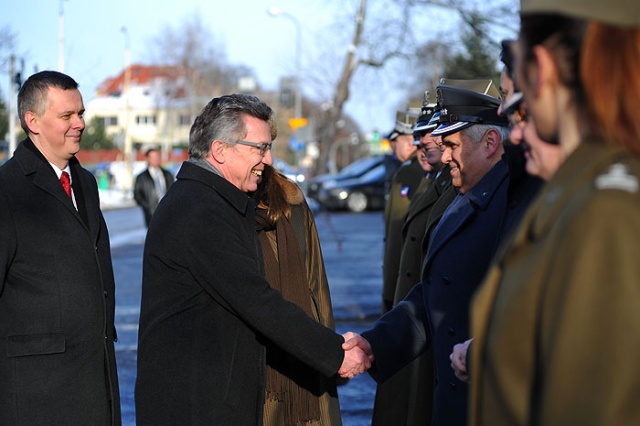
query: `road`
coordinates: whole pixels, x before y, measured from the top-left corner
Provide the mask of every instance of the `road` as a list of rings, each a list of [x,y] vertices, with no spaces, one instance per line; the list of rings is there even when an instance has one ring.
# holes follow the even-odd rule
[[[382,277],[383,217],[381,211],[360,214],[319,212],[315,215],[332,296],[337,331],[341,333],[348,331],[363,331],[377,318],[380,311],[380,298]],[[135,426],[133,394],[136,371],[135,367],[142,272],[142,257],[145,232],[142,212],[136,208],[105,211],[104,215],[108,225],[112,244],[112,253],[116,284],[116,325],[119,340],[116,345],[122,407],[123,426]],[[346,426],[369,426],[376,383],[364,373],[338,389],[344,424]]]

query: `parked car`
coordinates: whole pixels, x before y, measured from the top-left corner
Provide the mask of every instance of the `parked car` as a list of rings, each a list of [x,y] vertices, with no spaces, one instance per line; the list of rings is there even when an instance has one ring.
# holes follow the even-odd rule
[[[316,176],[308,180],[307,192],[308,196],[313,199],[317,199],[319,193],[325,184],[333,185],[335,181],[346,179],[351,179],[359,177],[363,175],[377,166],[384,163],[385,156],[381,155],[377,155],[358,160],[348,165],[337,173],[330,173]]]
[[[367,210],[374,210],[383,209],[386,201],[387,187],[387,173],[385,165],[383,161],[359,176],[353,177],[346,177],[325,181],[321,186],[315,198],[323,208],[330,210],[339,209],[346,209],[352,212],[358,213]]]

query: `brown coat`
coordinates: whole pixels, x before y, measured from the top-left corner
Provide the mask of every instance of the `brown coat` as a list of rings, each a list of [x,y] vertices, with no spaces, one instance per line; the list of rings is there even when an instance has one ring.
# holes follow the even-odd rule
[[[335,331],[335,322],[333,314],[330,292],[315,221],[301,191],[295,184],[285,185],[286,198],[291,208],[291,219],[306,265],[310,299],[315,321]],[[342,425],[340,409],[335,381],[321,376],[323,392],[319,399],[320,411],[320,423],[310,422],[308,426],[338,426]],[[264,426],[275,426],[284,424],[282,416],[286,402],[274,400],[267,398],[265,402],[264,419]],[[277,249],[276,230],[266,231],[277,259]],[[300,370],[300,374],[319,374],[309,369]],[[267,354],[271,348],[267,346]]]
[[[469,420],[471,425],[589,425],[640,424],[640,406],[637,401],[640,384],[640,365],[636,359],[640,348],[640,265],[637,255],[640,250],[640,162],[629,154],[595,141],[589,141],[580,145],[545,187],[495,261],[484,284],[476,294],[472,308],[472,370]]]

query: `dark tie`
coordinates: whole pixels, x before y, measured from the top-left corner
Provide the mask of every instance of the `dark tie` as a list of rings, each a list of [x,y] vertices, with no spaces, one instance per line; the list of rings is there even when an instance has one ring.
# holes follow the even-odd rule
[[[63,171],[60,177],[60,181],[62,185],[63,188],[69,197],[71,197],[71,187],[69,174],[65,171]]]

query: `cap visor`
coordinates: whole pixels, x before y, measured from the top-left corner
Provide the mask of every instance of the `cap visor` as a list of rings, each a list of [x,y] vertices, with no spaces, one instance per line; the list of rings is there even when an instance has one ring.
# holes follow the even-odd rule
[[[463,122],[457,122],[453,123],[440,124],[431,134],[431,136],[442,136],[457,132],[474,124],[475,123]]]

